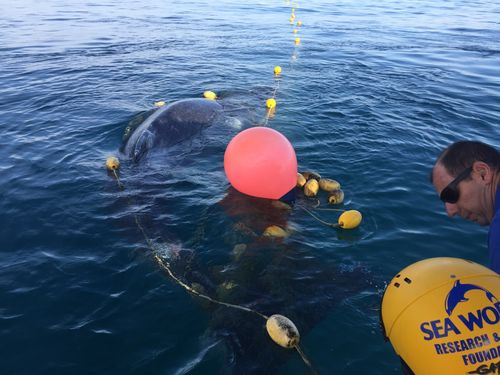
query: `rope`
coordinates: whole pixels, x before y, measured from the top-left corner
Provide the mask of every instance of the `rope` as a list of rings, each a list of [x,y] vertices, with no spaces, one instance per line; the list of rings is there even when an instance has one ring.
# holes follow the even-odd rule
[[[341,226],[337,223],[333,223],[327,222],[323,220],[314,214],[303,206],[297,206],[302,209],[312,217],[318,221],[319,222],[330,227],[336,228]],[[333,208],[332,210],[334,210]]]
[[[306,356],[302,350],[297,344],[295,347],[295,348],[299,354],[303,361],[308,367],[313,375],[319,375],[314,368],[312,364],[308,358]]]
[[[269,108],[267,109],[265,118],[263,122],[263,126],[268,126],[268,123],[270,118],[275,112],[275,107],[271,108]],[[277,92],[280,86],[280,83],[281,77],[277,76],[275,78],[276,83],[277,82],[273,93],[271,98],[274,99],[276,99]]]
[[[293,73],[294,69],[294,62],[296,61],[297,57],[296,53],[297,43],[296,43],[288,64],[290,74]],[[263,126],[268,126],[269,121],[270,119],[274,113],[276,108],[274,107],[272,108],[268,108],[267,112],[266,110],[266,115],[263,122],[262,121]],[[278,75],[275,75],[276,87],[275,85],[274,91],[271,98],[275,100],[277,95],[278,90],[280,86],[280,78],[282,78]],[[293,9],[297,7],[297,3],[292,3],[292,9]],[[295,20],[295,15],[293,12],[292,14]]]
[[[209,301],[213,303],[219,304],[224,306],[242,310],[247,312],[254,313],[265,319],[266,321],[269,317],[256,311],[246,307],[238,305],[227,303],[213,299],[195,290],[183,282],[174,275],[170,268],[169,263],[164,261],[161,257],[154,253],[154,256],[160,266],[165,270],[166,270],[170,277],[175,280],[175,281],[189,292],[201,298]]]
[[[134,215],[135,221],[153,255],[158,264],[166,271],[169,276],[181,286],[189,292],[201,298],[217,304],[238,309],[259,315],[261,317],[267,320],[269,317],[259,312],[243,306],[228,303],[217,300],[203,294],[197,291],[185,283],[176,276],[171,269],[169,262],[165,261],[158,253],[155,249],[154,244],[148,236],[145,230],[141,224],[137,215]]]
[[[116,171],[116,169],[113,169],[112,172],[114,175],[114,176],[116,179],[118,186],[121,190],[124,190],[125,187],[124,186],[121,182]]]

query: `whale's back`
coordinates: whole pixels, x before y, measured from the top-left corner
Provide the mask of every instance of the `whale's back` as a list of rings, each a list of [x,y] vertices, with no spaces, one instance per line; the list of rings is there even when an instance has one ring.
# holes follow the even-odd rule
[[[124,145],[122,148],[123,152],[136,162],[147,153],[151,148],[170,146],[179,143],[188,139],[199,133],[202,129],[211,125],[218,121],[222,115],[222,107],[217,102],[205,99],[187,99],[172,103],[155,111],[140,124],[125,141]]]

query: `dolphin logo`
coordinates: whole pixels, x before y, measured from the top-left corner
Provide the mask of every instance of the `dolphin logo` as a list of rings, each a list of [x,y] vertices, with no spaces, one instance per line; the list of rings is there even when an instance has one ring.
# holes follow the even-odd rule
[[[479,286],[471,284],[462,284],[458,279],[451,290],[447,295],[445,305],[446,311],[450,316],[453,311],[458,304],[463,302],[467,302],[469,300],[465,296],[466,293],[472,290],[479,290],[483,292],[491,303],[494,299],[498,303],[498,299],[489,291]]]

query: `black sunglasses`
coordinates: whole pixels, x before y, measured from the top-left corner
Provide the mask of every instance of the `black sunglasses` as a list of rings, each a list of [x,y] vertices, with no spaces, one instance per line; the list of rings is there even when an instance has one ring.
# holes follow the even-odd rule
[[[464,170],[452,181],[441,191],[440,195],[440,199],[445,203],[449,203],[454,204],[459,200],[460,193],[459,195],[458,185],[460,182],[469,176],[472,170],[472,167],[469,167]]]

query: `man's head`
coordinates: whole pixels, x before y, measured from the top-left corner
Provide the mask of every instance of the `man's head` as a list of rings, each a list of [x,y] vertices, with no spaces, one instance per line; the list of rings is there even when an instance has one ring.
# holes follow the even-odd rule
[[[465,219],[476,222],[481,225],[488,225],[493,217],[494,209],[494,196],[500,176],[500,153],[489,145],[475,141],[460,141],[454,143],[444,150],[438,158],[431,173],[431,181],[444,203],[449,216],[459,215]]]

